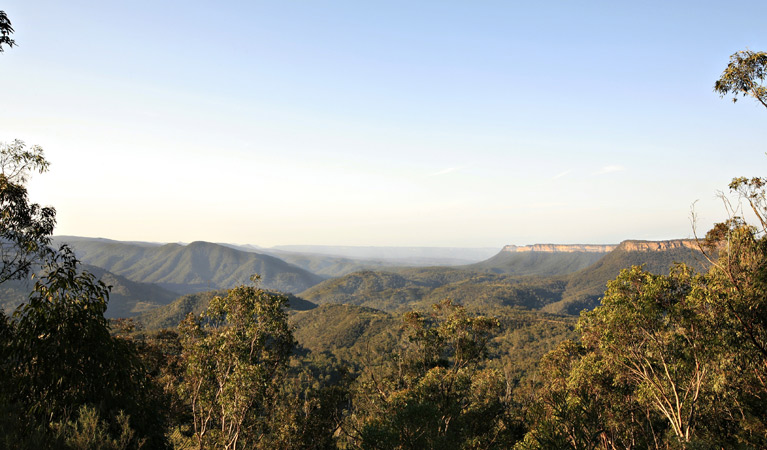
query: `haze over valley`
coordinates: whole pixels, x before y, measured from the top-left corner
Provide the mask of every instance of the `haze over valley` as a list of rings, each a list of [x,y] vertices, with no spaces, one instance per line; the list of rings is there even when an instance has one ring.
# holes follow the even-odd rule
[[[447,297],[478,310],[489,307],[508,306],[577,315],[580,310],[596,305],[608,281],[616,276],[621,268],[644,264],[646,269],[659,274],[666,273],[674,263],[686,263],[702,271],[708,264],[693,240],[656,241],[625,241],[617,245],[567,245],[541,244],[525,246],[507,245],[500,249],[350,247],[311,246],[284,248],[263,248],[252,245],[217,244],[199,241],[186,244],[171,243],[123,242],[100,238],[59,236],[54,238],[56,245],[69,244],[87,268],[113,288],[107,316],[112,317],[130,317],[159,308],[186,294],[225,290],[251,282],[249,277],[259,273],[262,288],[294,295],[318,305],[332,303],[366,306],[392,312],[403,312],[417,307],[424,308]],[[29,284],[20,284],[7,292],[16,292],[3,306],[9,311],[23,301],[23,288],[29,289]]]

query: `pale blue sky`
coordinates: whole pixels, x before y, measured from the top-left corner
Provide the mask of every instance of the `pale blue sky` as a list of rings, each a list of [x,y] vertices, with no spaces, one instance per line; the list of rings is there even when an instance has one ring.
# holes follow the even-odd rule
[[[750,100],[734,105],[713,93],[712,87],[733,52],[744,49],[767,50],[767,1],[744,1],[734,11],[713,2],[380,2],[19,1],[0,2],[13,23],[18,47],[0,54],[0,141],[19,139],[45,147],[52,171],[32,179],[31,199],[58,207],[58,233],[156,242],[203,240],[258,244],[493,246],[539,243],[612,243],[627,239],[665,239],[690,236],[689,208],[696,199],[702,230],[725,215],[716,195],[732,177],[765,175],[767,111]]]

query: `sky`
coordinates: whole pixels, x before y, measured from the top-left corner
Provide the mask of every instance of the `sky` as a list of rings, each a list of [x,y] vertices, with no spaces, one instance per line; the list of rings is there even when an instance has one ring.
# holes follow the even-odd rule
[[[693,236],[690,211],[694,202],[699,233],[728,216],[718,196],[733,177],[767,174],[767,110],[748,98],[734,104],[713,92],[713,85],[736,50],[767,51],[767,2],[747,0],[731,11],[718,2],[514,1],[143,1],[122,2],[9,0],[0,3],[15,28],[16,46],[0,54],[0,142],[22,141],[43,147],[51,169],[29,181],[30,200],[57,208],[57,234],[159,242],[213,241],[268,246],[285,244],[486,247],[543,243],[616,243],[626,239],[673,239]]]

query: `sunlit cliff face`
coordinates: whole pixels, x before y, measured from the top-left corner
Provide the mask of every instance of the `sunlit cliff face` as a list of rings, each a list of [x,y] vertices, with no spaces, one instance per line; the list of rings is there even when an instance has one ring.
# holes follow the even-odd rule
[[[548,244],[538,244],[522,246],[510,245],[506,245],[502,251],[515,253],[528,252],[563,253],[572,253],[576,252],[591,253],[607,253],[617,248],[626,251],[640,251],[644,252],[657,251],[663,251],[680,248],[688,248],[697,249],[698,245],[695,240],[685,239],[680,239],[676,240],[652,241],[627,240],[617,245],[576,244],[570,245]]]
[[[503,248],[503,251],[519,253],[522,252],[536,252],[559,253],[572,253],[576,252],[597,253],[606,253],[616,248],[616,245],[603,245],[581,244],[568,245],[550,244],[536,244],[524,246],[508,245]]]
[[[681,248],[699,249],[697,241],[690,239],[680,239],[678,240],[652,241],[642,241],[630,240],[624,241],[617,247],[626,251],[663,251]]]

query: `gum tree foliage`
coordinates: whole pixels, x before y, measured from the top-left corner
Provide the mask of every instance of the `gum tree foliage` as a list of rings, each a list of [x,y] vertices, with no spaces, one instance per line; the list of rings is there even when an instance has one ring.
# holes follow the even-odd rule
[[[538,389],[537,398],[527,414],[531,429],[517,449],[566,448],[576,449],[609,448],[763,448],[767,443],[767,374],[763,352],[766,334],[764,313],[767,252],[763,238],[755,238],[755,229],[737,222],[725,228],[719,227],[709,237],[719,249],[719,257],[708,273],[694,274],[684,266],[677,266],[667,275],[655,275],[637,267],[625,270],[609,284],[601,305],[593,311],[582,314],[578,328],[582,342],[565,344],[544,358],[540,374],[543,380]]]
[[[619,276],[609,283],[600,307],[582,314],[578,327],[582,343],[566,341],[544,358],[540,370],[541,381],[536,402],[528,413],[531,430],[517,449],[552,448],[586,449],[599,448],[663,448],[669,445],[685,448],[697,440],[696,434],[707,414],[707,402],[711,402],[719,363],[717,341],[704,291],[706,287],[704,276],[693,274],[686,266],[677,266],[667,275],[655,275],[638,267],[623,270]]]
[[[602,355],[587,348],[582,344],[567,339],[540,361],[534,400],[527,406],[526,421],[530,429],[522,441],[515,446],[515,450],[540,449],[607,449],[654,448],[664,428],[663,418],[652,416],[649,410],[636,402],[637,390],[625,379],[619,377],[615,366]]]
[[[739,376],[730,378],[738,392],[748,396],[740,399],[746,409],[767,410],[765,399],[758,403],[751,401],[756,398],[767,399],[767,177],[739,177],[733,179],[729,186],[731,192],[738,196],[738,204],[734,205],[725,199],[730,216],[728,220],[715,226],[706,236],[706,248],[718,251],[718,258],[709,257],[714,263],[710,273],[711,287],[709,294],[711,307],[718,322],[725,345],[738,350],[731,367]],[[732,55],[730,63],[715,85],[715,90],[724,95],[728,93],[752,96],[767,108],[767,52],[757,52],[746,50]],[[755,411],[743,411],[744,417],[751,417],[763,432],[767,429],[765,413],[755,415],[759,417],[748,416]],[[743,217],[744,206],[757,220],[749,224]]]
[[[494,318],[469,315],[463,307],[446,300],[434,306],[433,314],[410,312],[403,317],[407,346],[384,367],[369,367],[356,385],[353,410],[343,427],[350,447],[367,449],[476,448],[508,448],[514,440],[518,425],[509,414],[509,393],[504,375],[497,370],[486,366],[487,344],[500,324]]]
[[[63,247],[47,263],[37,281],[27,303],[19,306],[8,323],[8,338],[4,347],[5,357],[3,371],[9,379],[4,380],[5,397],[18,408],[15,428],[20,429],[42,425],[50,433],[56,432],[57,424],[76,422],[78,413],[85,407],[105,424],[113,424],[118,435],[125,432],[129,422],[131,434],[136,431],[131,447],[137,447],[142,440],[153,447],[161,448],[164,441],[162,421],[153,417],[146,375],[131,344],[111,336],[109,324],[103,315],[107,306],[109,289],[91,274],[80,270],[79,262],[69,248]]]
[[[767,52],[756,52],[749,50],[744,50],[731,55],[729,64],[715,84],[714,90],[723,97],[731,93],[733,102],[737,102],[739,96],[752,97],[767,108],[767,87],[765,83],[767,76]]]
[[[270,293],[255,286],[238,286],[230,290],[227,296],[214,298],[205,312],[197,317],[190,314],[179,326],[182,346],[182,363],[185,367],[182,384],[182,391],[192,410],[194,441],[199,448],[258,448],[269,431],[270,416],[273,414],[281,379],[285,372],[295,343],[285,310],[288,298]]]
[[[723,417],[739,417],[737,424],[737,437],[747,442],[756,442],[762,447],[767,446],[767,207],[765,200],[766,179],[738,177],[731,182],[730,188],[753,214],[757,221],[750,223],[736,215],[717,225],[707,233],[705,243],[710,253],[718,251],[718,257],[712,258],[713,266],[707,275],[708,288],[705,292],[723,355],[721,363],[726,374],[721,376],[719,382],[728,400],[722,407]],[[762,441],[754,441],[760,435]]]
[[[266,449],[297,450],[309,450],[336,449],[336,433],[349,405],[349,385],[353,375],[348,372],[328,355],[329,354],[299,355],[292,360],[290,373],[285,377],[274,412],[271,416],[270,433],[264,437],[261,447]]]
[[[708,292],[711,304],[725,329],[732,332],[731,343],[748,350],[749,359],[760,364],[765,377],[767,377],[767,238],[763,224],[759,227],[750,225],[736,217],[728,221],[717,225],[707,234],[706,238],[709,248],[716,246],[719,252],[710,272],[710,288]],[[752,197],[764,198],[764,178],[747,179],[734,179],[730,187],[743,191],[741,197],[749,197],[749,203],[753,202]],[[765,221],[767,210],[755,209],[760,221]]]
[[[10,48],[16,45],[15,41],[9,37],[14,31],[10,21],[7,16],[5,12],[0,10],[0,52],[3,52],[4,50],[3,46],[6,45]]]
[[[104,360],[109,361],[114,355],[99,355],[100,350],[110,351],[111,338],[107,321],[103,318],[108,296],[108,288],[88,274],[78,273],[75,257],[65,249],[64,253],[55,256],[49,264],[49,272],[39,278],[28,302],[20,306],[14,313],[16,347],[13,356],[17,375],[24,381],[19,387],[21,395],[29,401],[31,412],[60,417],[70,405],[100,401],[102,386],[101,374],[104,370]]]
[[[35,146],[27,148],[24,142],[17,140],[10,144],[0,144],[0,283],[7,280],[26,278],[32,268],[53,253],[50,249],[51,237],[55,224],[55,209],[51,207],[43,207],[28,200],[26,185],[29,175],[33,172],[44,173],[48,168],[49,164],[45,158],[42,148]]]
[[[678,266],[667,276],[654,275],[637,267],[623,271],[617,279],[610,282],[600,307],[583,315],[579,325],[584,343],[606,359],[619,375],[637,389],[637,402],[665,418],[676,439],[681,442],[690,442],[700,418],[701,403],[714,375],[716,356],[712,354],[714,350],[713,334],[708,319],[707,305],[701,301],[702,277],[693,275],[686,266]]]

